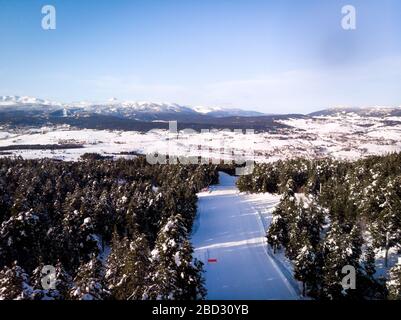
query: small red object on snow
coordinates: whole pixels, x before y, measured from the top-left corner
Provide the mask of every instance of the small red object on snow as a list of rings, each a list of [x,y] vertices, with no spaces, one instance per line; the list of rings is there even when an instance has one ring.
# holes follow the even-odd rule
[[[208,263],[217,263],[217,259],[208,259]]]

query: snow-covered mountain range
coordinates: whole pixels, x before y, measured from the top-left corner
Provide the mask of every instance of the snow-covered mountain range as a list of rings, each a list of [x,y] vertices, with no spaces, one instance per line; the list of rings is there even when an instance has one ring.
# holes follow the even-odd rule
[[[109,115],[131,119],[148,121],[149,120],[171,120],[171,118],[183,116],[187,118],[194,117],[195,121],[199,117],[206,116],[215,118],[234,117],[259,117],[266,116],[266,114],[255,111],[236,108],[231,108],[203,106],[194,106],[194,107],[172,103],[145,101],[123,101],[113,98],[105,102],[85,102],[63,103],[27,96],[0,96],[0,112],[6,110],[33,111],[31,110],[51,111],[64,110],[63,114],[68,115],[85,114],[90,113],[104,115]],[[312,117],[321,116],[345,116],[380,117],[401,116],[401,107],[377,106],[370,106],[368,107],[338,107],[323,109],[307,115]]]
[[[73,115],[85,113],[90,113],[103,115],[107,115],[145,121],[154,120],[170,120],[176,117],[189,119],[193,117],[195,121],[197,118],[205,116],[220,118],[221,117],[245,117],[262,116],[263,114],[259,112],[233,108],[211,107],[193,107],[181,105],[174,103],[164,103],[144,101],[137,102],[127,101],[123,101],[113,98],[106,102],[97,103],[83,102],[65,104],[32,97],[22,96],[0,96],[0,110],[25,110],[29,111],[41,109],[46,111],[50,110],[55,111],[60,109],[64,109],[63,115]]]
[[[368,107],[338,107],[330,108],[311,113],[310,116],[338,116],[345,115],[350,116],[373,117],[382,117],[401,116],[401,107],[377,106],[370,106]]]

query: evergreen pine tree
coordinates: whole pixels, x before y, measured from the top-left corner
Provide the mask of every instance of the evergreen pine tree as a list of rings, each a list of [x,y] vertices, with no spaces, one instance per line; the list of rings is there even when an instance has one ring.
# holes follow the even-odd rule
[[[106,288],[104,277],[103,267],[101,261],[94,255],[89,262],[83,265],[79,268],[78,273],[74,279],[74,285],[70,292],[70,298],[76,300],[103,300],[108,298],[109,294]]]
[[[183,299],[188,300],[197,298],[203,295],[203,283],[199,281],[201,279],[199,275],[199,264],[192,264],[192,249],[187,239],[187,230],[180,214],[171,216],[163,226],[159,232],[155,247],[151,254],[151,271],[149,279],[149,287],[144,291],[143,299],[166,299],[170,300]]]
[[[385,266],[388,267],[388,254],[390,249],[400,243],[401,239],[401,178],[393,179],[390,178],[387,183],[386,187],[382,190],[383,200],[384,202],[380,204],[380,212],[376,220],[372,224],[370,229],[374,239],[375,246],[383,248],[385,251]]]
[[[388,290],[389,299],[394,300],[401,300],[401,257],[398,262],[395,266],[391,268],[389,274],[389,278],[386,285]]]
[[[372,246],[367,246],[365,253],[364,265],[365,271],[368,277],[373,278],[373,277],[376,272],[375,262],[376,262],[374,249],[373,248]]]
[[[148,244],[144,235],[137,233],[132,241],[125,237],[120,239],[115,231],[112,240],[111,252],[108,258],[107,264],[106,279],[107,285],[113,299],[122,300],[134,299],[133,300],[141,299],[146,286],[146,277],[148,273],[149,261],[150,263],[149,256],[150,256]]]
[[[294,184],[292,180],[288,180],[286,191],[283,195],[278,206],[276,208],[273,213],[273,218],[269,229],[267,233],[267,240],[269,244],[273,247],[274,251],[282,247],[287,248],[290,240],[291,225],[294,221],[293,219],[296,214],[297,208],[297,201],[295,197],[294,189]]]
[[[30,300],[32,297],[33,290],[30,285],[30,281],[29,277],[23,268],[21,268],[15,261],[11,268],[5,267],[0,272],[0,300]]]
[[[43,269],[45,265],[43,263],[37,268],[33,271],[32,277],[31,275],[33,290],[33,294],[32,296],[34,300],[63,300],[68,299],[69,292],[72,288],[72,278],[65,270],[60,262],[58,262],[55,267],[55,273],[54,278],[55,282],[54,285],[54,289],[52,288],[47,289],[43,287],[43,282],[46,275],[42,273]]]
[[[303,283],[303,295],[316,296],[317,294],[320,280],[319,277],[319,266],[318,255],[314,247],[311,245],[307,236],[303,236],[300,240],[304,246],[300,250],[297,256],[293,261],[294,265],[294,277]]]
[[[174,299],[181,300],[203,300],[206,296],[206,290],[204,286],[203,271],[203,266],[202,262],[195,260],[194,262],[192,257],[193,251],[192,246],[188,240],[184,240],[184,241],[179,251],[178,250],[174,257],[177,268],[177,287],[181,289],[180,293]]]

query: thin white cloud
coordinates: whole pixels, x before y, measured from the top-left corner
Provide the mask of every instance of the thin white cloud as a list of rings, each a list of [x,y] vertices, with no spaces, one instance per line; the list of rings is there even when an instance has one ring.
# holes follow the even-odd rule
[[[214,106],[238,107],[258,110],[267,113],[287,113],[292,112],[303,113],[337,105],[363,106],[370,105],[401,105],[401,56],[378,60],[362,65],[348,65],[341,68],[311,69],[300,69],[261,75],[246,79],[239,79],[202,83],[198,85],[182,83],[158,83],[157,79],[152,83],[146,83],[134,75],[126,76],[106,75],[95,78],[81,79],[71,76],[64,75],[70,92],[88,92],[88,96],[75,98],[102,100],[114,97],[124,100],[145,100],[175,102],[180,104]]]

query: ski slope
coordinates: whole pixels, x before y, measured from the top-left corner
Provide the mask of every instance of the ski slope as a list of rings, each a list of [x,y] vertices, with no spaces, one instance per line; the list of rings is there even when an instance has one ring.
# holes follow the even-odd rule
[[[265,231],[259,214],[252,204],[252,199],[240,193],[235,185],[235,178],[220,172],[220,185],[212,187],[211,192],[199,193],[198,216],[194,226],[192,241],[195,251],[195,257],[204,262],[206,285],[208,292],[207,300],[239,300],[243,299],[254,300],[291,300],[300,298],[267,251],[266,244]]]

